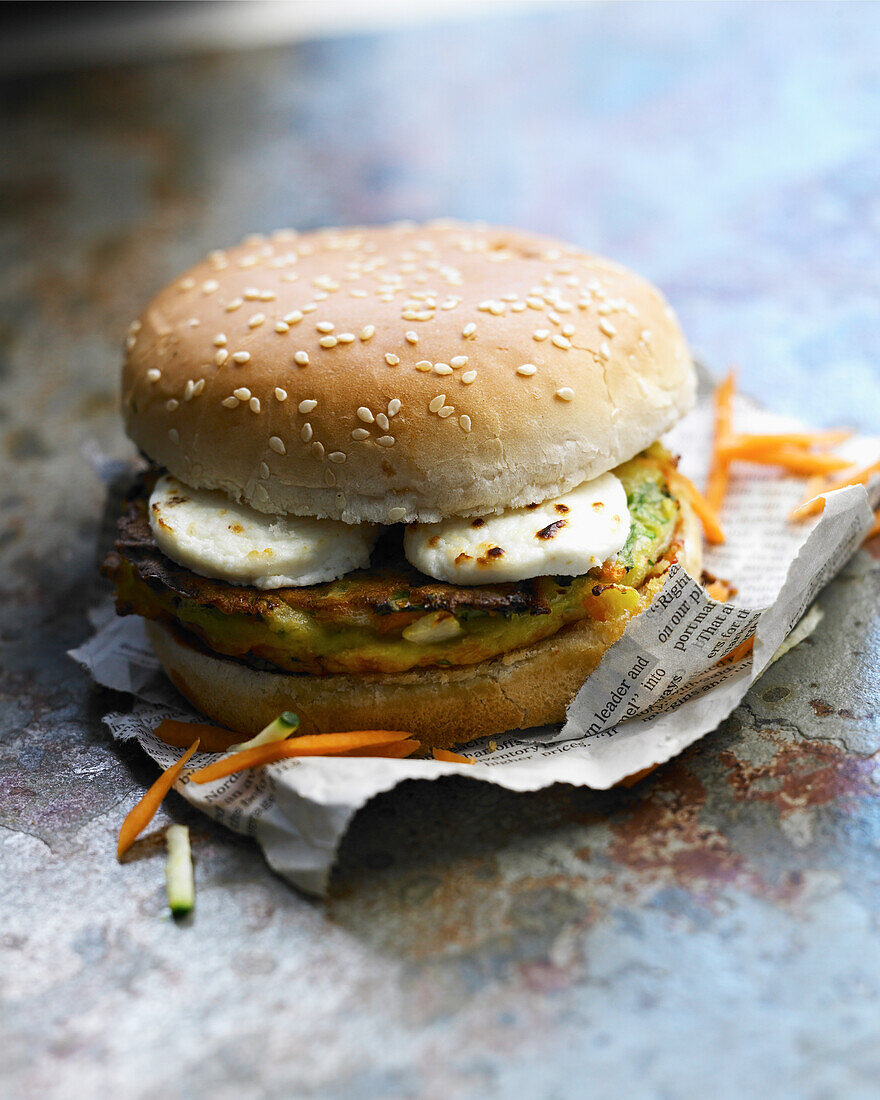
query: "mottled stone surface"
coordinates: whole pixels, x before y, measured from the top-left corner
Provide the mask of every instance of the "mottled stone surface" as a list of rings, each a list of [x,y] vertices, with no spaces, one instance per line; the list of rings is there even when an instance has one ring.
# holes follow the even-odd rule
[[[269,873],[254,846],[199,817],[174,795],[124,868],[112,856],[119,820],[156,773],[139,749],[111,744],[99,716],[119,701],[93,690],[63,652],[86,636],[105,480],[129,453],[114,414],[115,378],[124,329],[149,294],[200,253],[250,230],[453,213],[557,232],[628,262],[665,286],[697,348],[711,363],[739,362],[745,386],[770,405],[827,424],[844,421],[875,430],[880,412],[880,199],[880,9],[875,5],[664,5],[549,8],[546,14],[23,82],[4,87],[0,167],[0,592],[0,1094],[15,1097],[528,1097],[871,1096],[880,1080],[880,816],[875,755],[880,745],[880,551],[862,552],[821,598],[826,617],[814,636],[771,668],[724,727],[631,791],[597,794],[562,787],[524,797],[460,780],[408,785],[375,801],[354,822],[327,904],[305,899]],[[172,818],[193,827],[198,911],[178,926],[165,910],[159,828]]]

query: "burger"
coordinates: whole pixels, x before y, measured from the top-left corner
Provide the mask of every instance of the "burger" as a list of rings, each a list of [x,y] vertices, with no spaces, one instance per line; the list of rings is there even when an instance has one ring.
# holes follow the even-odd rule
[[[648,607],[675,561],[699,577],[701,542],[695,515],[675,487],[674,461],[659,439],[695,402],[695,371],[676,318],[657,289],[625,268],[556,240],[503,228],[436,222],[250,237],[234,248],[215,251],[158,294],[129,329],[121,389],[127,431],[149,463],[131,490],[104,570],[115,585],[118,612],[143,616],[159,661],[180,692],[211,720],[243,734],[254,734],[284,710],[298,713],[303,733],[378,728],[409,730],[428,747],[450,747],[483,736],[556,722],[632,616]]]

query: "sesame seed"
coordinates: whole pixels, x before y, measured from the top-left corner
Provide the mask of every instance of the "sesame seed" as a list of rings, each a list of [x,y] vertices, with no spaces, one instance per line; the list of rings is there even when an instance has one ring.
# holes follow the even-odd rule
[[[268,492],[264,486],[258,484],[255,489],[255,498],[264,504],[269,498]]]
[[[574,391],[569,387],[562,387],[556,391],[555,396],[564,401],[569,402],[574,399]]]
[[[495,316],[499,316],[504,314],[506,308],[503,302],[493,302],[489,304],[489,312]]]
[[[132,350],[136,343],[136,336],[132,334],[126,337],[125,345],[128,350]]]
[[[260,299],[260,293],[259,289],[251,287],[252,288],[246,288],[243,293],[245,299],[254,301]]]
[[[442,418],[446,418],[450,416],[454,411],[454,406],[447,405],[439,409],[438,416]]]
[[[196,397],[201,395],[205,388],[206,382],[204,378],[201,378],[194,383],[192,393]]]
[[[571,342],[564,336],[557,334],[552,337],[552,344],[563,350],[569,350],[572,346]]]
[[[615,326],[603,318],[599,323],[599,328],[602,333],[609,337],[616,335],[617,330]]]
[[[268,465],[262,460],[259,466],[259,474],[262,479],[268,479],[270,476],[270,470]]]
[[[283,334],[289,332],[289,325],[282,320],[276,322],[274,326],[274,330],[276,333]]]
[[[286,448],[284,442],[277,436],[271,436],[269,439],[269,447],[275,452],[281,455],[286,454]]]
[[[223,333],[218,333],[214,338],[213,343],[215,347],[221,348],[225,346],[227,342],[227,336]]]
[[[219,288],[219,284],[216,280],[210,279],[212,280],[206,280],[202,285],[202,292],[207,295],[215,292]]]
[[[527,307],[525,302],[516,301],[510,307],[512,312],[517,313],[524,312]]]
[[[239,400],[234,396],[229,396],[221,401],[221,405],[226,408],[236,408],[239,404]]]
[[[294,356],[294,362],[300,366],[305,366],[309,364],[309,356],[307,352],[303,350],[298,350]]]
[[[191,277],[187,277],[178,284],[180,290],[185,291],[193,289],[196,284],[196,280]]]
[[[337,482],[336,476],[331,469],[327,468],[324,473],[325,483],[330,487],[335,486]]]
[[[371,410],[364,406],[362,406],[357,409],[356,414],[359,419],[366,423],[370,424],[374,422],[374,416]]]
[[[161,371],[156,368],[150,368],[146,373],[147,380],[152,383],[158,381],[161,377]]]
[[[307,313],[314,313],[317,309],[317,304],[313,302],[302,306],[301,312],[304,314]]]
[[[319,459],[323,459],[325,450],[323,444],[317,441],[312,444],[312,451]],[[311,439],[311,428],[309,437]]]
[[[359,288],[354,288],[349,291],[351,297],[360,298],[364,298],[368,296],[368,292],[366,290]]]
[[[263,324],[265,320],[265,315],[261,313],[256,313],[249,318],[248,325],[251,328],[256,328]]]
[[[462,383],[467,384],[472,384],[476,379],[477,373],[474,369],[469,371],[465,372],[461,375],[461,379]]]
[[[379,412],[376,417],[376,423],[380,430],[387,432],[390,428],[390,422],[388,416],[384,413]]]
[[[405,334],[405,338],[409,344],[417,344],[419,339],[417,334],[413,331],[407,331]]]
[[[363,341],[367,341],[372,338],[375,332],[375,325],[369,324],[364,326],[360,333],[360,339]]]
[[[399,365],[400,361],[399,357],[395,354],[391,353],[385,353],[385,359],[386,363],[390,366],[394,366]]]
[[[339,343],[345,345],[353,343],[355,340],[355,335],[351,333],[346,332],[339,334],[338,339]]]
[[[336,451],[329,453],[327,456],[328,460],[336,464],[340,464],[345,462],[347,457],[344,452]]]
[[[650,344],[652,337],[651,331],[646,329],[641,332],[640,337],[641,341],[646,344]]]
[[[526,363],[518,367],[516,373],[522,376],[531,376],[535,374],[537,369],[535,365],[530,363]]]
[[[299,310],[294,310],[284,315],[283,319],[289,326],[300,322],[303,318],[303,313]]]
[[[335,328],[335,324],[328,322],[320,322],[315,325],[316,329],[319,333],[328,334],[333,332]]]
[[[391,447],[395,444],[395,440],[393,436],[389,435],[385,435],[380,437],[376,440],[377,444],[383,447]]]
[[[436,363],[434,366],[434,372],[438,375],[448,375],[453,373],[453,369],[450,365],[443,363]]]
[[[466,414],[464,414],[459,417],[459,424],[462,430],[466,432],[470,432],[472,427],[471,418]]]
[[[488,312],[492,303],[488,300],[478,303],[477,309],[480,311]]]
[[[169,412],[173,412],[177,410],[179,406],[179,400],[171,398],[166,403],[166,410]]]
[[[530,309],[540,310],[544,308],[544,303],[542,298],[533,296],[526,297],[526,304]]]
[[[389,510],[388,515],[390,522],[398,522],[404,519],[406,512],[405,508],[401,507],[394,507]]]
[[[233,361],[237,364],[243,364],[248,362],[251,357],[249,352],[245,351],[238,351],[232,354]]]
[[[603,341],[600,345],[599,350],[599,356],[605,359],[609,359],[611,354],[610,347],[607,341]]]
[[[428,360],[423,360],[415,363],[415,369],[422,372],[428,372],[432,370],[433,364]]]
[[[274,390],[274,396],[279,402],[283,402],[287,400],[288,396],[287,391],[280,387],[276,387]]]
[[[470,322],[464,326],[462,333],[463,338],[470,338],[476,333],[477,327],[474,322]]]
[[[576,329],[574,325],[569,323],[562,327],[562,335],[569,338],[575,333]]]
[[[169,438],[171,442],[175,444],[179,444],[180,438],[178,430],[175,428],[171,428],[168,433]]]
[[[334,347],[339,343],[335,336],[329,335],[321,338],[319,342],[320,346],[325,349],[330,349]]]
[[[311,441],[313,436],[313,430],[311,424],[307,422],[302,427],[300,431],[300,436],[303,442],[307,443]],[[323,454],[323,447],[322,452]]]
[[[538,329],[533,332],[533,340],[540,342],[547,339],[550,335],[549,330],[543,329]]]
[[[193,397],[194,389],[194,383],[192,379],[188,379],[185,385],[184,394],[184,401],[189,401]]]
[[[554,310],[550,310],[547,314],[548,319],[555,324],[560,324],[561,319],[558,313]]]
[[[232,312],[240,308],[243,303],[243,298],[238,297],[229,301],[224,307],[226,312]]]
[[[429,403],[428,407],[430,412],[436,413],[445,405],[446,399],[446,394],[441,394],[434,397]]]
[[[357,428],[352,431],[351,434],[352,439],[359,441],[369,438],[370,433],[367,429],[361,428]]]
[[[318,402],[313,399],[305,399],[300,402],[298,406],[298,411],[302,414],[308,414],[316,408]]]
[[[240,401],[248,401],[251,397],[251,391],[246,387],[240,387],[233,391],[233,395]]]
[[[401,406],[400,400],[395,398],[388,402],[388,415],[391,417],[395,416],[400,410]]]
[[[267,302],[272,301],[276,299],[276,295],[273,291],[269,290],[265,290],[260,293],[259,298],[262,301]]]
[[[468,356],[459,355],[454,357],[450,360],[450,363],[453,368],[459,368],[466,365],[468,361]]]

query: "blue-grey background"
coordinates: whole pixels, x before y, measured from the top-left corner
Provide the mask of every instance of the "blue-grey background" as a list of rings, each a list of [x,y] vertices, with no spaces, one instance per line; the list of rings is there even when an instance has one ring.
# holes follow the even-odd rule
[[[5,1095],[32,1097],[705,1097],[866,1097],[880,1094],[880,818],[875,755],[880,745],[876,545],[860,553],[820,600],[826,617],[815,636],[770,669],[724,727],[628,793],[557,789],[521,798],[463,781],[408,785],[377,800],[359,816],[345,844],[331,900],[315,904],[273,877],[251,843],[217,829],[173,797],[157,819],[192,825],[199,901],[191,923],[176,927],[165,911],[158,831],[120,868],[113,857],[117,825],[155,773],[135,748],[112,745],[99,716],[121,702],[91,688],[63,653],[87,634],[106,480],[129,455],[114,404],[124,327],[156,289],[205,251],[254,230],[449,214],[546,230],[615,257],[653,278],[673,301],[695,350],[717,369],[737,363],[744,388],[770,405],[817,423],[875,430],[879,418],[880,6],[873,4],[566,4],[387,32],[6,80],[0,105],[0,510],[0,1077]]]

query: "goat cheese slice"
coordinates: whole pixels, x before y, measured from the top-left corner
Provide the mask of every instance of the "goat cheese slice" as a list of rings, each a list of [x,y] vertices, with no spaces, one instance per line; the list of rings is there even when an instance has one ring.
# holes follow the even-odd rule
[[[580,576],[623,549],[632,526],[623,485],[613,473],[606,473],[555,499],[493,515],[470,519],[456,517],[432,524],[410,524],[405,533],[405,554],[410,563],[424,573],[436,579],[460,585],[516,581],[547,575]]]
[[[159,478],[149,500],[149,522],[158,547],[168,558],[198,574],[238,585],[252,585],[262,589],[310,585],[334,580],[355,569],[366,566],[379,529],[375,525],[350,525],[339,521],[291,515],[268,515],[230,500],[223,492],[191,488],[168,474]]]

